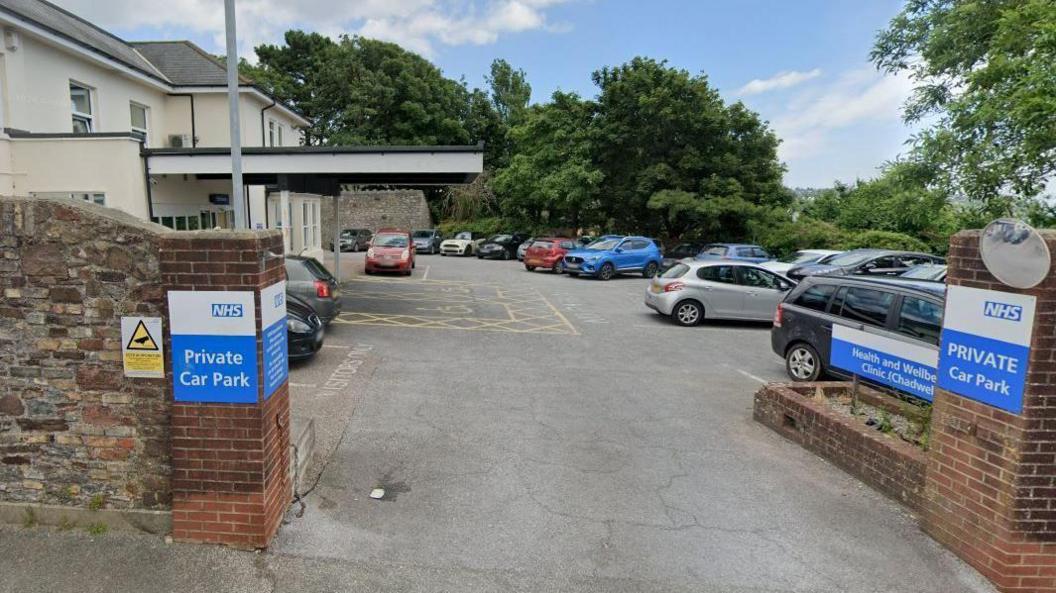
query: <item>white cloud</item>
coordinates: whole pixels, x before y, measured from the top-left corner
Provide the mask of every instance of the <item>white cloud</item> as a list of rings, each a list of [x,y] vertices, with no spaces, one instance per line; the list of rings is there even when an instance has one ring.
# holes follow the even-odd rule
[[[823,71],[816,68],[807,72],[795,71],[783,71],[772,77],[764,79],[753,79],[746,84],[737,91],[738,95],[746,96],[763,93],[773,90],[787,89],[801,84],[807,81],[820,77]]]
[[[428,56],[434,55],[437,45],[484,45],[496,42],[501,36],[535,30],[562,32],[568,27],[548,22],[548,8],[575,0],[357,0],[343,1],[323,0],[237,0],[237,18],[240,52],[245,56],[255,44],[280,42],[282,34],[290,28],[302,28],[333,36],[343,33],[357,34],[391,41]],[[144,26],[163,31],[174,29],[211,36],[216,46],[208,49],[219,52],[224,46],[224,14],[222,0],[173,0],[150,2],[147,8],[142,0],[54,0],[61,6],[107,29],[133,30]]]

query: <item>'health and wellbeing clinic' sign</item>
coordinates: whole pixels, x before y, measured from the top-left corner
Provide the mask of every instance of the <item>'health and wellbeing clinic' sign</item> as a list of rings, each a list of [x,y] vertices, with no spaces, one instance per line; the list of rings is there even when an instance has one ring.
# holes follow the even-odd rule
[[[833,327],[830,362],[832,366],[866,379],[876,382],[930,401],[933,399],[938,355],[937,349],[923,344],[908,342],[836,324]]]
[[[257,340],[254,297],[254,291],[170,291],[168,295],[171,333],[174,398],[177,402],[243,403],[257,403],[258,393]]]
[[[1021,411],[1030,350],[1030,343],[1035,313],[1036,299],[1032,296],[958,286],[949,286],[947,293],[939,361],[938,386],[946,390],[1016,414]]]

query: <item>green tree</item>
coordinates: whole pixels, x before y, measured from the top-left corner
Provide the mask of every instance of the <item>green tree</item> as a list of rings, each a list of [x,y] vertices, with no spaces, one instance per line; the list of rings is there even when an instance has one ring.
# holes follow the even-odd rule
[[[594,104],[571,93],[556,92],[549,103],[529,109],[522,123],[511,130],[511,138],[517,149],[509,165],[498,172],[494,181],[495,190],[503,197],[502,210],[509,217],[537,224],[543,219],[544,212],[551,227],[566,225],[577,228],[588,222],[589,213],[595,210],[598,188],[603,176],[594,166],[588,132],[595,110]]]
[[[962,194],[981,203],[992,215],[1010,211],[1014,198],[1031,198],[1039,194],[1056,170],[1056,4],[1051,0],[911,0],[878,36],[871,57],[878,67],[890,73],[908,72],[917,86],[906,107],[904,115],[909,122],[936,121],[915,139],[915,156],[937,166],[938,179],[954,194]]]
[[[596,71],[592,78],[600,90],[596,115],[590,125],[590,140],[594,163],[603,177],[600,187],[601,209],[615,229],[632,230],[677,238],[693,228],[710,233],[726,230],[729,237],[746,233],[746,221],[755,207],[773,207],[787,201],[790,196],[781,185],[783,169],[776,156],[778,139],[757,116],[738,102],[727,107],[703,75],[695,76],[651,59],[638,57],[622,66]]]
[[[527,112],[531,95],[531,87],[527,80],[527,76],[525,72],[519,69],[515,70],[506,60],[497,59],[492,62],[486,81],[490,89],[494,105],[499,116],[504,123],[511,127],[518,125],[523,122]]]

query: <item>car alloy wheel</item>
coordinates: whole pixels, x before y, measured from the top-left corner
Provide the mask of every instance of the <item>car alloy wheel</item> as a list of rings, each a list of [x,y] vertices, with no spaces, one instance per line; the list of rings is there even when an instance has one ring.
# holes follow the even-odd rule
[[[679,325],[686,326],[692,326],[696,325],[700,322],[703,312],[701,306],[692,301],[685,301],[677,305],[672,315],[674,319]]]
[[[530,272],[533,272],[536,268],[535,266],[525,265],[525,269]]]
[[[604,281],[607,281],[612,279],[615,273],[614,267],[611,263],[603,264],[599,271],[599,278]]]
[[[552,273],[557,274],[562,274],[564,270],[564,266],[562,261],[558,260],[554,265],[552,269]]]
[[[797,344],[788,351],[786,355],[786,369],[790,377],[796,381],[814,381],[820,376],[821,371],[818,354],[814,348],[806,344]]]
[[[649,262],[643,271],[643,277],[647,278],[651,278],[655,276],[657,272],[658,267],[655,262]]]

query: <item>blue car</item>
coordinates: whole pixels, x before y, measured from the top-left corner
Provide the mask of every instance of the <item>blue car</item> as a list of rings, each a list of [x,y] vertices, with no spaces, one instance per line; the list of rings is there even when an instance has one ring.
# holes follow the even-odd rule
[[[659,269],[662,257],[659,247],[650,238],[634,236],[626,237],[605,237],[583,248],[567,252],[564,259],[564,270],[571,276],[583,275],[596,277],[603,280],[608,280],[621,273],[640,272],[645,277],[653,277]]]
[[[749,262],[754,263],[761,263],[773,259],[767,251],[758,245],[747,244],[713,243],[704,246],[702,250],[695,257],[696,260],[705,260],[724,259]]]

